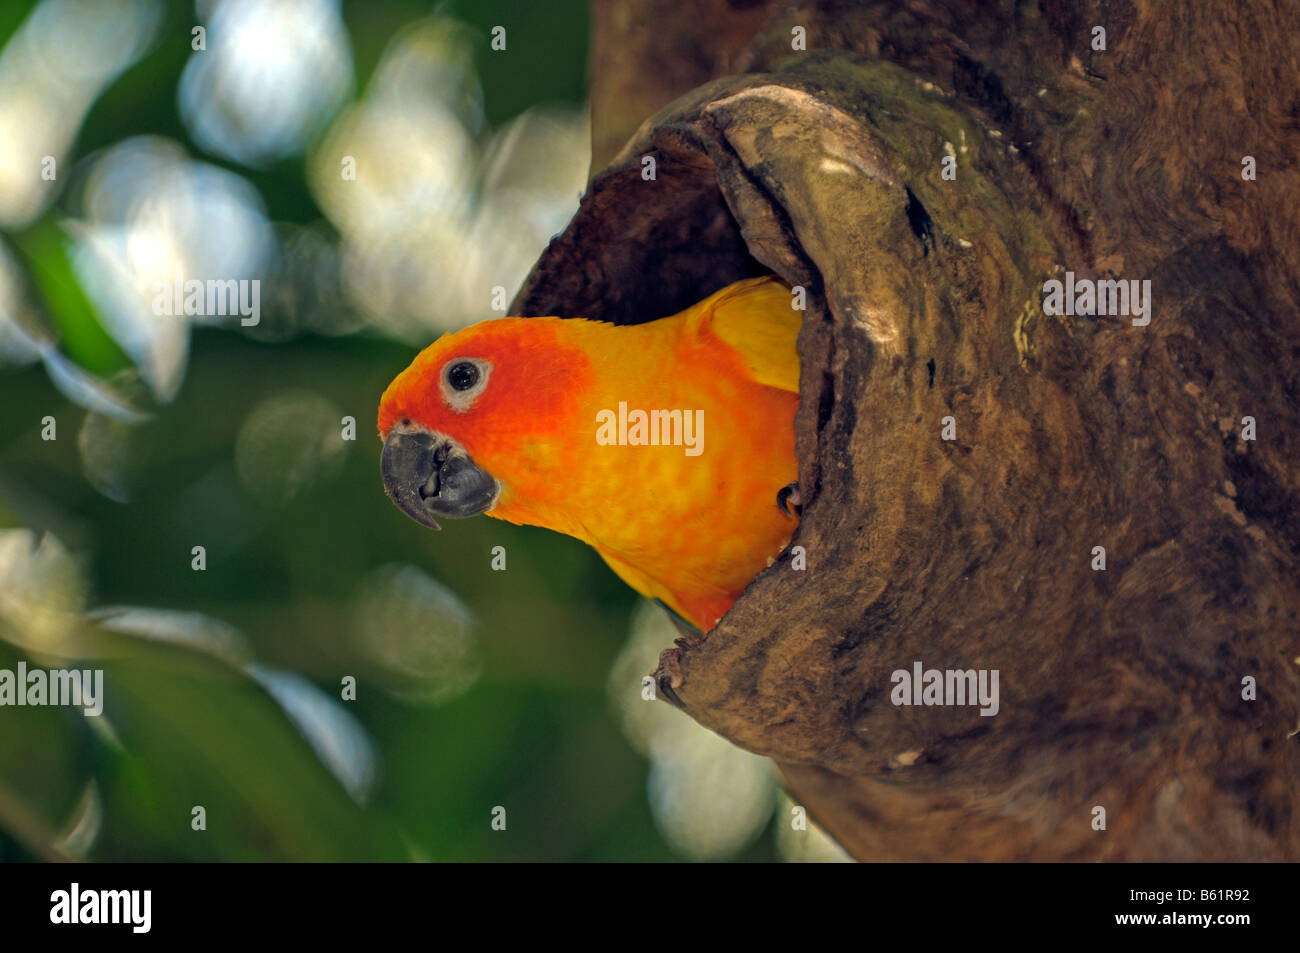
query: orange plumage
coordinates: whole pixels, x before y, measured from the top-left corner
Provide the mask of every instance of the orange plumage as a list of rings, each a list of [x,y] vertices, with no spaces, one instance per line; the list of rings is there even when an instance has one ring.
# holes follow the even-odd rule
[[[493,319],[445,336],[424,350],[386,389],[378,411],[380,436],[420,434],[420,466],[396,460],[384,470],[395,501],[423,523],[422,505],[435,515],[459,516],[482,511],[495,518],[553,529],[592,544],[619,576],[640,593],[663,602],[704,631],[712,628],[755,574],[777,556],[796,524],[777,504],[777,493],[796,479],[793,420],[797,405],[799,363],[795,343],[800,317],[785,286],[770,278],[737,282],[676,316],[628,327],[574,318]],[[459,474],[442,462],[460,453],[471,476],[493,481],[490,488],[474,482],[477,503],[458,508]],[[656,435],[660,445],[636,443]]]

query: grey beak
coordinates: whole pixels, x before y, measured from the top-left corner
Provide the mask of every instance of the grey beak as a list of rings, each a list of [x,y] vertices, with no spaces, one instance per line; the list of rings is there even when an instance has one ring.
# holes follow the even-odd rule
[[[381,457],[381,472],[386,493],[402,511],[421,524],[434,529],[441,529],[434,517],[463,518],[483,513],[495,503],[499,492],[498,481],[476,465],[459,445],[447,438],[421,430],[400,430],[394,426],[385,441]]]

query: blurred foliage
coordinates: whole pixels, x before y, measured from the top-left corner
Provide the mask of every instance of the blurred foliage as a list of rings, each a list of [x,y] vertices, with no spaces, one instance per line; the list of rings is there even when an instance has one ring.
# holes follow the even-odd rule
[[[0,707],[0,860],[83,856],[95,860],[645,860],[775,857],[772,769],[661,704],[644,721],[639,681],[673,633],[585,547],[570,539],[485,518],[450,523],[433,536],[390,505],[380,486],[374,416],[381,390],[440,329],[485,317],[490,284],[513,282],[574,207],[588,168],[581,152],[587,11],[579,0],[428,3],[389,0],[349,3],[236,0],[197,3],[44,1],[0,5],[0,128],[25,134],[0,147],[0,323],[0,666],[103,668],[107,701],[98,719],[71,708]],[[183,265],[189,276],[262,279],[262,324],[150,314],[147,288]],[[406,120],[418,106],[449,131],[417,146],[416,167],[376,145],[350,193],[334,182],[338,148],[359,148],[346,116],[381,102],[361,129]],[[32,129],[23,106],[64,105],[68,132]],[[333,74],[274,74],[295,62],[271,27],[302,38],[296,61]],[[408,220],[383,224],[393,247],[366,259],[376,217],[406,211]],[[40,27],[84,52],[38,61]],[[39,158],[56,148],[58,178],[41,182]],[[322,27],[305,31],[273,19],[288,9]],[[190,49],[194,24],[209,24],[206,54]],[[508,52],[490,51],[490,30],[507,25]],[[507,571],[489,569],[494,546],[506,550]],[[195,804],[206,808],[206,831],[190,829]],[[489,827],[495,806],[507,808],[507,830]],[[194,571],[192,547],[205,547],[206,569]],[[356,678],[356,700],[341,697],[345,678]]]

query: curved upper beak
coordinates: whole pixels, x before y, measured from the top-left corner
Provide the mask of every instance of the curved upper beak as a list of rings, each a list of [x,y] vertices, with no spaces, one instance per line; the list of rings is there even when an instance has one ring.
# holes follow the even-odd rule
[[[465,518],[485,512],[495,504],[500,488],[497,480],[473,462],[463,448],[449,438],[422,430],[405,430],[393,427],[385,441],[381,457],[381,470],[385,491],[400,509],[419,523],[434,529],[441,529],[434,517]]]

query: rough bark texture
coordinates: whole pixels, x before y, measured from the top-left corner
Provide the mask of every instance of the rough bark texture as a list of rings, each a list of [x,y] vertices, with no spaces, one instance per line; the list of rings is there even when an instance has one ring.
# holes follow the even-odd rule
[[[667,315],[742,276],[770,270],[808,289],[797,434],[807,570],[794,570],[789,555],[759,576],[715,630],[666,651],[658,675],[691,716],[741,745],[779,760],[796,798],[859,859],[1300,859],[1300,627],[1297,378],[1300,373],[1300,169],[1300,14],[1294,4],[938,3],[904,4],[707,4],[697,21],[676,24],[690,63],[670,66],[661,40],[629,45],[627,23],[666,22],[665,3],[629,2],[618,16],[597,9],[593,73],[596,147],[629,125],[619,90],[638,83],[635,106],[660,105],[722,67],[741,73],[695,87],[646,121],[593,184],[570,228],[549,247],[516,302],[516,313],[572,315],[632,323]],[[1152,318],[1046,316],[1041,284],[1069,269],[1081,278],[1150,279]],[[925,668],[999,670],[1000,712],[891,704],[892,672]],[[809,51],[790,53],[792,27],[806,28]],[[956,156],[957,180],[941,179],[942,156]],[[1241,179],[1244,155],[1256,157],[1258,181]],[[1106,51],[1092,51],[1092,26],[1106,27]],[[1255,418],[1258,440],[1242,440],[1244,416]],[[943,417],[955,419],[956,440],[940,439]],[[645,155],[656,158],[656,179],[642,179]],[[1106,570],[1094,570],[1093,547],[1105,546]],[[1244,677],[1257,680],[1258,698],[1243,699]],[[1094,830],[1094,808],[1106,809],[1106,830]],[[713,36],[726,52],[704,57]]]

